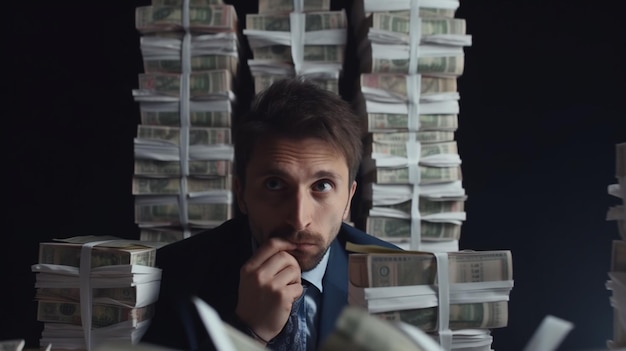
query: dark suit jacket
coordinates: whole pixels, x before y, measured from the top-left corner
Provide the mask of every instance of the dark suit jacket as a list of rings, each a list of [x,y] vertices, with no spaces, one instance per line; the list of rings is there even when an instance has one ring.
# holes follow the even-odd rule
[[[191,296],[197,296],[205,301],[217,311],[222,319],[236,326],[234,313],[237,301],[240,267],[252,256],[251,237],[247,217],[240,217],[226,222],[217,228],[197,234],[187,239],[164,246],[157,253],[157,266],[163,270],[159,299],[156,305],[156,311],[150,327],[142,341],[180,349],[192,350],[211,348],[207,342],[208,337],[191,301]],[[336,320],[347,302],[348,282],[348,252],[344,249],[347,241],[359,244],[372,244],[396,248],[391,244],[376,238],[344,223],[332,244],[327,269],[323,279],[323,299],[321,308],[319,337],[318,344],[326,338],[334,328]]]

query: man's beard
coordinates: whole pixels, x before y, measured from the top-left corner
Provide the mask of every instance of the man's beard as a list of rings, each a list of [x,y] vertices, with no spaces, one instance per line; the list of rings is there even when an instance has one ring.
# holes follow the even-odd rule
[[[310,256],[307,253],[296,250],[288,251],[298,262],[302,272],[307,272],[317,267],[322,260],[329,248],[330,244],[323,241],[323,237],[321,234],[308,231],[303,231],[295,232],[289,229],[278,229],[270,233],[269,238],[279,238],[294,243],[301,243],[314,244],[317,248],[322,249]]]

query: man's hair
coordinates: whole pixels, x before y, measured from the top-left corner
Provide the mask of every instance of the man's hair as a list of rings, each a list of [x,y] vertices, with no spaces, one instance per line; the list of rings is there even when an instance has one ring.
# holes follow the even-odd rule
[[[269,137],[281,137],[294,139],[313,138],[325,141],[342,153],[348,166],[350,185],[355,178],[361,161],[362,153],[361,128],[359,118],[353,111],[348,103],[336,94],[304,80],[296,78],[279,80],[256,96],[252,103],[250,111],[236,127],[235,144],[235,161],[236,173],[243,185],[245,182],[246,170],[252,153],[257,141]]]

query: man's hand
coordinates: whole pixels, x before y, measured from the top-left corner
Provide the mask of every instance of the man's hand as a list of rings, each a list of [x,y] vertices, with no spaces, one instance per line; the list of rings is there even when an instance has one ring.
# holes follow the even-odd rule
[[[259,336],[268,341],[275,337],[282,329],[288,320],[292,307],[293,302],[302,294],[303,290],[301,283],[301,270],[298,263],[294,257],[286,251],[294,248],[293,244],[279,239],[273,238],[259,248],[254,255],[240,270],[240,279],[238,301],[235,313],[244,322]]]

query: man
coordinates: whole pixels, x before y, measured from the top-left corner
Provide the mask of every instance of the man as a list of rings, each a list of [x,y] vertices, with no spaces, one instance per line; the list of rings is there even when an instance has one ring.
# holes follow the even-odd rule
[[[196,295],[215,308],[223,319],[274,350],[315,350],[334,328],[336,319],[347,302],[348,278],[348,253],[345,249],[346,242],[396,247],[343,223],[348,218],[362,152],[359,119],[339,96],[302,80],[288,79],[274,84],[256,98],[248,115],[236,128],[235,157],[236,174],[234,186],[238,205],[243,215],[228,221],[216,228],[161,248],[157,254],[157,265],[163,269],[160,295],[152,325],[142,341],[183,349],[203,349],[211,346],[191,305],[190,297]],[[290,318],[298,310],[299,324]]]

